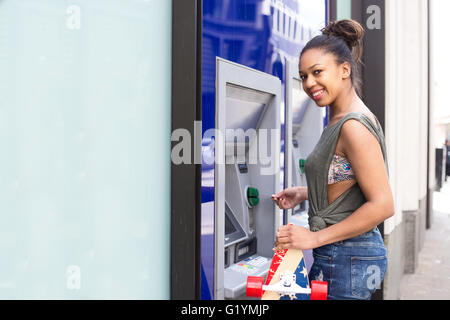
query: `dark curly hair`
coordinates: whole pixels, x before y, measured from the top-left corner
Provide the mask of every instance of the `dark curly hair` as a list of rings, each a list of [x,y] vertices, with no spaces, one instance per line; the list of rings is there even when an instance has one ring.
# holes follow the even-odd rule
[[[321,30],[322,34],[310,40],[303,49],[300,55],[300,58],[308,49],[322,49],[326,53],[332,53],[336,57],[336,61],[339,65],[347,61],[352,67],[351,78],[352,84],[359,96],[362,97],[362,81],[360,73],[361,58],[363,53],[363,47],[362,40],[364,36],[364,28],[357,21],[350,19],[345,19],[329,23],[329,25]]]

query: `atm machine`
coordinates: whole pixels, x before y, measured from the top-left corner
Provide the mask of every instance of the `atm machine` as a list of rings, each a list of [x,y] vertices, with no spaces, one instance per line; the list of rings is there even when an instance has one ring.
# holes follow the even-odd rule
[[[326,115],[326,109],[317,106],[313,100],[309,98],[303,90],[298,70],[298,60],[294,61],[288,61],[286,67],[286,115],[286,138],[285,147],[286,157],[291,160],[286,162],[286,185],[290,187],[295,186],[307,186],[305,171],[305,163],[307,158],[318,142],[322,134]],[[292,210],[286,210],[285,215],[285,222],[309,228],[308,221],[308,201],[304,201]]]
[[[274,76],[216,57],[216,144],[215,149],[216,161],[215,170],[215,246],[214,299],[244,299],[247,276],[265,276],[269,269],[273,252],[276,231],[282,223],[282,212],[271,199],[271,195],[280,191],[280,117],[281,81]]]

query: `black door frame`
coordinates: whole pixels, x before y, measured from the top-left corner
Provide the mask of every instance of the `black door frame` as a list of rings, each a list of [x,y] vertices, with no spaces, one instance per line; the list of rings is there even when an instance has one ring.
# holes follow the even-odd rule
[[[176,300],[186,299],[190,300],[200,299],[201,281],[201,250],[200,246],[201,236],[201,164],[196,164],[194,159],[201,159],[201,142],[195,141],[195,121],[201,121],[202,112],[201,99],[202,5],[202,0],[172,0],[172,132],[177,129],[187,129],[191,135],[192,146],[191,151],[192,157],[191,164],[176,165],[171,161],[171,215],[170,274],[171,278],[170,291],[170,298]],[[177,145],[180,141],[172,141],[171,146]]]
[[[363,55],[362,59],[363,63],[362,73],[363,85],[363,101],[369,106],[371,110],[378,119],[384,132],[386,132],[386,112],[386,89],[385,91],[386,75],[385,69],[386,61],[386,47],[385,43],[386,35],[385,11],[386,13],[385,0],[360,0],[352,1],[352,19],[359,21],[364,28],[365,32],[363,43]],[[367,8],[371,5],[377,5],[381,10],[381,28],[372,30],[368,29],[366,22],[368,17]],[[384,294],[384,287],[382,283],[380,287],[372,296],[372,300],[383,300]],[[384,239],[384,221],[378,227]]]

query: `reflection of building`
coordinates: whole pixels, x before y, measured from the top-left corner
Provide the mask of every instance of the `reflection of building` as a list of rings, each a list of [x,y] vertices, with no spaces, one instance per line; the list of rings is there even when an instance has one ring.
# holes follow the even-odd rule
[[[276,63],[284,64],[284,59],[298,59],[299,50],[313,35],[311,28],[302,23],[301,12],[298,12],[298,2],[293,0],[289,1],[272,0],[234,1],[220,1],[212,0],[203,2],[203,42],[204,88],[203,92],[213,92],[214,76],[214,61],[209,57],[221,56],[259,70],[276,75],[281,69],[277,69]],[[318,6],[323,7],[323,2]]]
[[[215,56],[225,56],[232,61],[245,61],[245,65],[254,68],[261,64],[261,59],[264,60],[267,49],[267,42],[262,34],[267,23],[265,16],[258,14],[261,9],[261,1],[250,2],[234,1],[205,1],[203,5],[203,36],[202,40],[203,64],[203,93],[213,93],[215,80]]]

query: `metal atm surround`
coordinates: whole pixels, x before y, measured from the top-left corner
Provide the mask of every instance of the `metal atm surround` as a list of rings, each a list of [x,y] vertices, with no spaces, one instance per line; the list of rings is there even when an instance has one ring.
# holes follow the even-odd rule
[[[306,177],[301,171],[300,166],[300,160],[305,160],[314,149],[322,134],[323,130],[323,121],[326,109],[317,106],[315,102],[307,96],[303,90],[301,81],[298,70],[298,60],[294,61],[288,60],[286,66],[286,116],[285,135],[286,139],[285,143],[286,165],[285,178],[286,188],[294,186],[307,186]],[[284,223],[291,223],[305,227],[308,227],[308,219],[307,215],[309,207],[308,201],[304,201],[302,204],[291,210],[285,210]]]
[[[271,199],[271,195],[280,191],[280,171],[279,154],[281,149],[280,144],[280,109],[281,81],[274,76],[216,57],[216,128],[221,134],[216,137],[215,156],[215,246],[214,299],[236,298],[245,291],[245,282],[239,281],[232,290],[232,295],[229,288],[225,294],[225,269],[229,275],[232,268],[225,268],[225,246],[256,237],[256,256],[266,257],[268,261],[263,265],[267,272],[273,253],[272,249],[275,238],[276,231],[282,222],[282,213]],[[243,163],[249,159],[239,159],[233,164],[226,164],[227,154],[234,153],[233,149],[227,148],[226,128],[241,128],[245,131],[250,128],[259,129],[277,129],[276,143],[270,153],[277,155],[272,158],[273,166],[277,169],[275,174],[269,176],[260,174],[260,166],[253,164],[246,165],[244,176],[238,173],[244,169]],[[250,183],[258,188],[259,192],[260,203],[252,209],[254,222],[248,220],[243,213],[240,217],[239,212],[245,213],[248,208],[244,201],[244,192],[242,188],[251,177]],[[245,237],[225,241],[225,216],[235,211],[237,216],[234,222],[244,231]],[[240,95],[243,100],[252,111],[246,109],[233,107],[233,97],[236,93]],[[251,140],[245,142],[243,146],[246,151],[246,158],[253,148],[257,148]],[[240,116],[233,119],[227,116],[228,107],[240,112]],[[260,101],[249,102],[252,98]],[[236,187],[227,189],[227,185]]]

